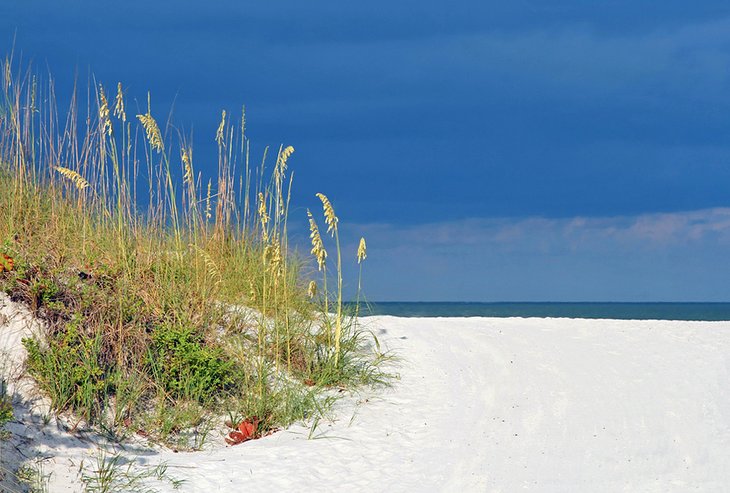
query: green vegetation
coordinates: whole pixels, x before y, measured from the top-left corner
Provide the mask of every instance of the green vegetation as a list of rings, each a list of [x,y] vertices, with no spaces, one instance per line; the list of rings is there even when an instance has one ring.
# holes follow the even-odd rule
[[[219,427],[226,416],[236,423],[255,418],[257,437],[295,421],[322,415],[331,401],[330,388],[388,383],[380,364],[386,359],[373,335],[361,328],[342,304],[342,262],[334,208],[323,194],[324,220],[337,243],[336,291],[327,291],[326,253],[321,237],[313,235],[313,252],[323,275],[318,295],[316,282],[303,278],[309,262],[291,254],[286,233],[293,175],[288,169],[293,147],[280,147],[268,171],[266,151],[259,166],[251,167],[244,115],[235,121],[224,111],[216,134],[218,171],[213,179],[195,171],[191,138],[170,125],[160,129],[148,95],[145,114],[129,115],[122,84],[111,102],[101,84],[93,86],[87,116],[78,107],[75,93],[68,114],[59,114],[52,82],[43,85],[31,71],[13,77],[13,58],[4,61],[0,94],[0,289],[28,306],[45,324],[45,330],[23,341],[28,353],[27,368],[59,412],[69,412],[119,438],[136,432],[181,447],[198,448],[212,428]],[[356,259],[365,259],[364,241]]]
[[[20,484],[26,486],[28,493],[48,493],[49,491],[48,483],[50,476],[44,472],[43,459],[37,460],[29,460],[22,464],[15,473],[15,476]]]
[[[159,482],[170,483],[174,489],[178,489],[184,482],[168,476],[166,464],[139,469],[134,468],[134,461],[128,460],[119,453],[109,455],[101,449],[96,458],[96,463],[88,465],[82,469],[81,479],[84,484],[86,493],[113,493],[118,492],[143,493],[152,493],[157,491],[150,487],[148,483]]]

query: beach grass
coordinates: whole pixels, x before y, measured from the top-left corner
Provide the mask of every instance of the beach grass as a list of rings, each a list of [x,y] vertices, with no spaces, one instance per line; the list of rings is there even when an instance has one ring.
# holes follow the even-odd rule
[[[244,112],[234,119],[224,110],[215,136],[218,167],[213,177],[196,169],[191,138],[161,118],[148,94],[143,113],[132,115],[121,83],[111,93],[100,84],[91,83],[86,95],[77,87],[66,112],[59,108],[52,79],[43,80],[8,56],[3,63],[0,103],[0,289],[29,307],[44,323],[44,329],[25,340],[28,372],[51,401],[54,410],[121,438],[135,433],[179,447],[199,448],[212,429],[221,428],[221,415],[256,422],[256,438],[299,420],[321,415],[333,389],[387,383],[388,377],[379,364],[385,359],[374,336],[358,325],[355,314],[345,311],[342,298],[342,258],[333,204],[322,194],[323,220],[336,241],[337,263],[330,280],[336,289],[327,290],[326,252],[313,249],[320,272],[310,268],[310,259],[295,256],[287,238],[293,174],[289,167],[295,149],[288,145],[263,155],[259,165],[252,166]],[[316,281],[305,276],[312,271],[320,276]]]

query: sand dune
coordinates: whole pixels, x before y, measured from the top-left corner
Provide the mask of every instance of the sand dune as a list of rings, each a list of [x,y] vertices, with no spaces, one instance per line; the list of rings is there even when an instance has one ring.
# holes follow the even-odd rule
[[[125,453],[142,467],[167,462],[170,476],[186,481],[178,491],[520,491],[722,491],[730,487],[730,322],[615,321],[611,320],[369,317],[363,320],[402,360],[397,370],[401,377],[392,388],[345,397],[338,405],[332,422],[320,422],[315,429],[299,425],[260,440],[193,453],[132,448]],[[31,430],[33,436],[24,444],[29,451],[44,451],[46,473],[51,473],[51,491],[78,491],[82,484],[75,480],[81,460],[92,460],[99,438],[70,436],[56,427],[15,423],[13,431]],[[173,491],[171,484],[154,482],[149,485],[161,491]],[[20,319],[12,319],[2,328],[4,337]],[[20,420],[28,419],[33,410],[22,407]]]

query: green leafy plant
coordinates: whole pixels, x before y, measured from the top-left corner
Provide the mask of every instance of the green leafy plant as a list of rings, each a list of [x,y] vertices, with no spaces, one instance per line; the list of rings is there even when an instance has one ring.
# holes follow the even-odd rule
[[[235,387],[240,380],[240,373],[232,360],[226,358],[221,348],[206,346],[203,337],[190,327],[174,327],[163,325],[155,330],[148,355],[148,363],[151,368],[151,373],[162,388],[174,398],[206,400],[216,395],[223,395]]]

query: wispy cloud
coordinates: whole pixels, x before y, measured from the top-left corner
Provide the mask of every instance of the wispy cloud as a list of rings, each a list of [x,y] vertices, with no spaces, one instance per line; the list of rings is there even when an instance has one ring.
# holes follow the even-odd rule
[[[645,214],[633,216],[599,217],[494,219],[471,219],[406,226],[383,224],[363,224],[355,227],[382,241],[381,247],[386,249],[406,245],[417,247],[479,245],[507,250],[527,248],[531,245],[535,248],[559,251],[567,249],[594,248],[603,244],[605,248],[640,249],[653,249],[688,245],[708,241],[730,246],[730,208],[715,208],[695,211]]]
[[[666,300],[730,300],[730,266],[727,260],[730,249],[730,207],[685,212],[644,214],[634,216],[598,217],[498,219],[475,219],[406,226],[379,224],[352,225],[346,229],[349,237],[344,250],[354,249],[354,231],[365,233],[370,250],[366,270],[367,292],[372,299],[437,300],[604,300],[611,301]]]

